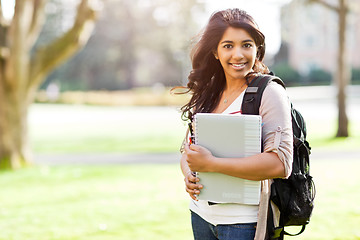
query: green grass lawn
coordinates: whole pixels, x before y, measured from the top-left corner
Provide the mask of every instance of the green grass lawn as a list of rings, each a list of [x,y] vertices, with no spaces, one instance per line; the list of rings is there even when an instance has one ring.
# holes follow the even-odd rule
[[[188,202],[178,164],[161,165],[71,166],[38,166],[14,171],[0,172],[0,181],[1,194],[0,203],[0,240],[97,240],[142,239],[151,240],[166,239],[177,240],[192,239],[189,217]],[[125,152],[172,152],[177,151],[186,130],[175,108],[142,108],[48,105],[36,104],[32,106],[29,118],[31,141],[36,153]],[[311,169],[317,188],[316,204],[311,223],[300,237],[286,239],[327,240],[360,239],[360,186],[360,159],[344,159],[333,160],[312,160]],[[327,120],[307,119],[310,143],[313,148],[325,151],[357,151],[360,144],[360,129],[353,119],[350,126],[352,137],[345,139],[333,139],[335,132],[335,121]]]
[[[51,167],[41,166],[10,172],[4,172],[0,174],[1,191],[2,195],[0,199],[0,240],[95,240],[144,239],[151,240],[168,239],[177,240],[192,239],[189,217],[188,202],[178,164],[163,165],[74,166],[63,166]],[[305,232],[299,237],[289,239],[331,240],[360,239],[360,203],[360,176],[358,172],[360,161],[350,159],[339,161],[314,161],[311,168],[317,188],[316,204],[312,219]]]
[[[37,167],[11,172],[1,173],[0,178],[2,196],[0,200],[0,240],[70,240],[145,239],[190,239],[190,227],[188,219],[187,198],[183,190],[183,181],[177,166],[173,165],[135,165],[131,166],[95,166]]]
[[[335,120],[329,119],[325,122],[322,120],[310,119],[307,121],[308,135],[308,140],[312,147],[321,150],[328,150],[333,151],[331,150],[354,151],[359,151],[360,141],[360,126],[359,121],[355,119],[349,122],[349,132],[350,136],[347,138],[335,138],[337,126],[336,127],[337,122]]]
[[[358,203],[360,202],[360,176],[358,172],[360,165],[359,159],[340,159],[335,161],[313,161],[311,168],[315,183],[317,192],[314,211],[310,224],[302,235],[293,239],[313,240],[318,239],[335,239],[339,240],[352,239],[360,239],[360,230],[359,226],[360,220],[360,207]],[[292,239],[290,236],[286,239]]]

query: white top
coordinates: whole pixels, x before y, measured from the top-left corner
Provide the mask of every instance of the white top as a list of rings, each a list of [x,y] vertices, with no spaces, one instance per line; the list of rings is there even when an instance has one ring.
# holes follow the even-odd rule
[[[259,206],[255,205],[233,204],[234,203],[209,205],[208,201],[202,200],[197,201],[191,200],[190,203],[190,210],[194,212],[200,216],[205,220],[213,225],[224,224],[249,223],[257,222],[258,217]],[[245,91],[243,91],[234,101],[222,114],[227,114],[237,112],[241,109],[241,107]]]
[[[261,115],[263,124],[262,128],[263,152],[276,152],[280,160],[284,165],[286,178],[291,174],[292,166],[293,142],[292,126],[290,110],[291,108],[289,99],[284,88],[275,82],[272,82],[265,88],[259,110],[259,114]],[[195,201],[191,200],[190,205],[190,209],[207,221],[215,225],[220,224],[229,224],[257,222],[255,240],[264,240],[266,231],[267,214],[269,205],[270,188],[271,180],[262,180],[261,197],[259,206],[253,206],[237,204],[226,204],[210,205],[205,201]],[[244,92],[223,112],[227,113],[238,112],[241,108]],[[272,206],[275,215],[274,220],[279,221],[278,210]]]
[[[271,82],[265,89],[263,94],[259,112],[262,118],[263,125],[262,128],[262,136],[264,152],[276,152],[280,160],[284,165],[286,178],[290,176],[292,168],[293,142],[292,124],[290,108],[291,108],[289,99],[284,88],[275,82]],[[190,205],[190,209],[198,214],[210,223],[217,224],[257,222],[255,240],[265,240],[266,231],[267,215],[269,204],[270,188],[271,180],[263,180],[262,183],[260,203],[258,209],[252,209],[251,206],[244,206],[237,204],[225,204],[208,206],[207,202],[201,202],[191,201]],[[227,113],[236,112],[240,110],[243,97],[242,93],[229,107],[225,112]],[[279,217],[278,210],[272,206],[274,213],[274,220],[278,221]]]

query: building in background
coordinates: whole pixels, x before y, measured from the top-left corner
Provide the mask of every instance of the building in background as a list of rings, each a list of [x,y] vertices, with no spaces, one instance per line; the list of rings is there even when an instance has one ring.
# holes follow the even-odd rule
[[[338,18],[336,13],[325,7],[319,4],[304,4],[304,0],[294,0],[281,8],[281,22],[282,46],[275,60],[276,62],[284,60],[288,62],[288,64],[302,75],[308,75],[312,70],[321,69],[333,74],[336,69],[338,42]],[[349,0],[351,12],[348,16],[347,21],[347,39],[348,57],[351,68],[360,69],[360,14],[355,12],[360,10],[360,1],[356,0]],[[326,0],[336,5],[338,0]]]

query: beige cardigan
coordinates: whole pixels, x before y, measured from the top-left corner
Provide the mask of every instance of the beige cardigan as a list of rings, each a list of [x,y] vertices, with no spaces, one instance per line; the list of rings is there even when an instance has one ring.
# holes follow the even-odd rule
[[[285,168],[285,174],[287,178],[290,175],[292,170],[293,148],[293,138],[291,116],[291,106],[285,90],[282,86],[274,82],[271,82],[264,91],[259,112],[262,117],[263,123],[263,130],[264,152],[276,152],[283,163]],[[266,228],[268,208],[270,192],[270,187],[272,180],[263,180],[262,183],[261,197],[259,207],[258,220],[255,240],[261,240],[266,239]],[[279,212],[275,205],[271,205],[274,213],[274,222],[277,226],[279,219]]]
[[[271,82],[265,89],[262,98],[259,113],[262,117],[263,126],[262,135],[264,146],[264,152],[274,152],[278,154],[279,158],[284,163],[286,178],[290,175],[292,170],[293,140],[291,117],[291,106],[288,97],[284,88],[275,82]],[[268,208],[270,192],[270,187],[272,180],[263,180],[261,183],[261,195],[259,207],[257,227],[255,238],[255,240],[263,240],[267,238],[266,233],[266,228]],[[277,224],[279,219],[279,212],[275,205],[272,205],[274,216],[274,223]]]

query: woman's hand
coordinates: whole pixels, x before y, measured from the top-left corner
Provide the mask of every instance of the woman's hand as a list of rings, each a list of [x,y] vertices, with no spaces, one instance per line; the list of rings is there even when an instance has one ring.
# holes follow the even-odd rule
[[[200,189],[204,188],[203,187],[202,185],[198,184],[199,180],[199,178],[195,177],[192,173],[191,171],[188,171],[187,175],[186,173],[184,179],[186,187],[186,192],[188,192],[188,193],[192,199],[197,201],[197,199],[196,195],[199,195],[200,193]]]
[[[209,172],[213,171],[213,165],[215,161],[215,158],[210,151],[205,148],[198,145],[190,144],[192,145],[185,145],[185,150],[186,160],[190,169],[195,172]]]

